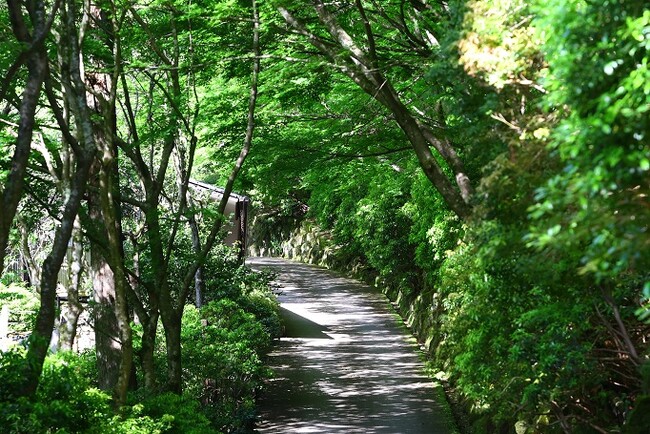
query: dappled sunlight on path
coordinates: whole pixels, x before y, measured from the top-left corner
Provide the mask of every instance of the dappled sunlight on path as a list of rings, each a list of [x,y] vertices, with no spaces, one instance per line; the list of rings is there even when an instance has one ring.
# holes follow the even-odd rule
[[[252,258],[247,262],[255,268],[267,267],[279,273],[277,281],[281,288],[280,298],[287,332],[270,356],[270,364],[276,374],[260,403],[260,420],[258,431],[262,433],[448,433],[447,421],[443,407],[436,402],[434,384],[422,373],[423,365],[417,354],[417,346],[398,323],[383,296],[367,286],[316,267],[277,259]]]

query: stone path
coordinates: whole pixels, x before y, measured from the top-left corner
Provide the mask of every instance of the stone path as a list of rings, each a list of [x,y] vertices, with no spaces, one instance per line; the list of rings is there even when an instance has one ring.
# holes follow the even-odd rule
[[[268,267],[279,274],[277,281],[281,288],[280,300],[287,332],[270,355],[270,364],[276,374],[260,403],[260,419],[257,429],[261,433],[426,433],[436,434],[450,433],[446,404],[437,402],[443,395],[423,373],[423,365],[418,356],[418,347],[391,310],[385,298],[370,287],[320,268],[273,258],[250,258],[247,263],[257,269]]]

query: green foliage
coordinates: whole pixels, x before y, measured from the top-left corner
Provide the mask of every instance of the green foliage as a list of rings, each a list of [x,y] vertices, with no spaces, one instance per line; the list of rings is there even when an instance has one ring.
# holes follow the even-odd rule
[[[195,415],[201,423],[194,426],[197,431],[215,429],[227,432],[236,432],[248,430],[255,417],[255,396],[270,373],[263,363],[264,356],[269,351],[273,339],[280,336],[282,329],[279,314],[279,306],[270,284],[272,274],[255,272],[240,263],[236,249],[221,245],[213,249],[203,268],[204,283],[203,304],[200,310],[191,305],[185,306],[181,327],[181,333],[184,399],[189,403],[187,411],[180,412],[181,402],[173,404],[174,395],[148,396],[145,391],[139,391],[130,399],[143,405],[139,414],[157,423],[166,415],[171,432],[187,432],[188,417]],[[170,281],[179,287],[186,264],[193,259],[193,251],[188,236],[180,236],[170,264]],[[160,323],[157,332],[154,360],[159,385],[166,380],[166,356],[165,337]],[[134,347],[136,352],[140,349],[142,328],[136,324],[134,328]],[[203,418],[209,421],[209,426],[203,423]]]
[[[424,176],[420,174],[414,180],[411,190],[410,200],[404,204],[401,210],[410,220],[409,242],[415,247],[415,262],[424,272],[425,284],[430,288],[434,287],[439,276],[439,269],[449,253],[455,249],[464,231],[457,217],[450,212],[445,211],[440,198],[434,194],[432,186]]]
[[[255,289],[246,294],[239,300],[239,304],[244,311],[253,315],[256,321],[260,323],[264,331],[268,334],[271,339],[277,339],[281,337],[283,328],[280,317],[279,308],[279,304],[274,294],[270,293],[267,287],[263,289]]]
[[[433,27],[426,17],[414,18],[440,41],[425,63],[430,72],[421,81],[415,80],[401,95],[415,91],[414,104],[433,117],[463,159],[476,187],[473,219],[464,225],[442,210],[440,199],[411,163],[396,152],[373,158],[343,158],[340,154],[373,149],[356,132],[372,138],[372,130],[363,129],[360,116],[350,117],[358,105],[356,93],[335,82],[317,98],[346,122],[323,121],[327,113],[312,103],[287,99],[297,113],[315,114],[311,131],[303,123],[289,124],[276,148],[271,146],[266,161],[276,158],[286,166],[269,164],[269,170],[291,167],[291,182],[302,190],[311,217],[330,233],[340,265],[354,264],[408,295],[432,294],[429,311],[436,329],[429,334],[438,366],[449,373],[454,384],[482,418],[511,427],[515,424],[550,433],[562,424],[567,431],[618,430],[629,420],[642,420],[634,406],[645,407],[637,365],[648,360],[647,327],[634,316],[650,319],[648,211],[648,59],[649,15],[643,1],[594,3],[579,0],[543,2],[475,0],[448,2],[448,14]],[[380,132],[385,149],[397,149],[404,139],[369,122]],[[319,160],[317,152],[289,155],[294,149],[311,150],[309,142],[318,143],[320,152],[329,152],[332,158]],[[394,79],[411,58],[395,53],[395,69],[385,73]],[[343,111],[333,91],[346,91],[349,109]],[[313,83],[313,68],[302,82]]]
[[[562,419],[573,430],[614,429],[623,425],[635,400],[642,402],[635,363],[630,363],[630,354],[648,350],[641,337],[648,333],[633,317],[647,276],[647,227],[646,196],[647,174],[643,169],[647,149],[647,118],[624,109],[637,107],[641,114],[647,107],[647,95],[641,91],[635,94],[631,81],[635,75],[644,73],[646,19],[636,2],[609,2],[605,7],[579,1],[539,3],[538,16],[521,35],[544,34],[544,41],[528,42],[515,49],[506,45],[521,44],[506,27],[492,39],[468,39],[461,47],[475,71],[500,89],[498,104],[491,108],[520,133],[499,132],[497,136],[506,139],[510,150],[487,165],[477,196],[483,200],[475,208],[475,220],[460,245],[442,265],[440,285],[445,309],[441,319],[441,335],[437,355],[440,368],[447,370],[478,413],[492,419],[513,423],[517,419],[538,430],[550,431],[549,422]],[[543,76],[548,94],[540,99],[554,110],[544,114],[531,105],[527,114],[513,112],[506,97],[523,93],[520,82],[503,80],[514,65],[489,56],[508,47],[510,59],[529,55],[537,50],[545,51],[549,71],[530,71]],[[480,27],[487,21],[500,22],[511,18],[496,14],[471,19],[474,31],[491,33],[496,28]],[[611,344],[618,339],[612,327],[617,315],[619,331],[630,338],[630,343],[615,351]],[[471,2],[472,8],[503,7],[503,3],[490,1]],[[621,63],[609,64],[611,56],[623,56]],[[620,350],[621,360],[609,357]],[[630,125],[620,112],[630,114]],[[512,121],[501,116],[502,112],[512,116]],[[638,29],[634,40],[631,26]]]
[[[278,305],[269,283],[272,276],[267,273],[257,273],[239,264],[234,253],[227,249],[221,251],[217,249],[211,257],[206,272],[208,288],[207,300],[217,300],[207,304],[201,312],[191,306],[186,308],[182,326],[184,377],[186,395],[180,396],[171,394],[151,395],[139,391],[131,395],[128,406],[118,416],[112,413],[109,396],[91,387],[90,381],[95,377],[95,360],[91,353],[81,357],[70,354],[60,354],[48,357],[37,394],[33,401],[20,397],[21,372],[30,366],[21,349],[2,354],[0,366],[2,421],[13,432],[61,432],[158,433],[171,432],[212,433],[219,429],[230,432],[244,431],[249,428],[255,416],[254,399],[263,382],[270,374],[261,360],[270,348],[272,337],[279,337],[281,330]],[[156,359],[160,381],[164,381],[166,355],[163,335],[160,329]],[[27,291],[13,286],[2,292],[6,300],[21,301]]]
[[[149,416],[142,416],[142,405],[134,405],[128,412],[128,416],[124,417],[116,415],[91,429],[88,433],[97,434],[107,433],[110,434],[160,434],[170,432],[170,427],[171,423],[170,418],[164,418],[157,421]]]
[[[537,202],[530,211],[535,220],[530,243],[540,248],[562,248],[577,243],[585,243],[580,272],[591,274],[599,281],[616,278],[630,269],[648,269],[648,255],[642,254],[650,242],[647,232],[649,221],[648,213],[638,211],[647,205],[650,170],[648,139],[650,128],[647,112],[650,105],[650,73],[647,65],[649,60],[650,16],[643,1],[611,2],[604,8],[581,1],[545,4],[538,25],[546,36],[545,44],[550,72],[546,85],[552,91],[547,99],[549,105],[569,108],[569,115],[553,130],[552,147],[565,164],[562,170],[537,191]]]
[[[33,290],[30,290],[19,284],[12,283],[7,286],[0,283],[0,309],[5,306],[9,309],[10,316],[9,318],[11,331],[15,333],[24,333],[31,329],[40,303],[38,297]]]
[[[341,266],[357,263],[361,266],[356,271],[363,269],[370,275],[378,275],[390,285],[410,292],[419,277],[418,270],[414,265],[414,244],[410,238],[412,218],[416,212],[414,206],[408,203],[414,170],[409,161],[405,161],[403,168],[387,159],[374,159],[370,161],[352,161],[334,166],[327,170],[311,174],[307,181],[324,187],[313,192],[309,201],[310,210],[309,215],[316,219],[325,229],[331,229],[333,242],[336,246],[336,255]]]
[[[203,268],[205,291],[203,295],[203,305],[200,310],[191,305],[185,307],[181,327],[183,378],[183,388],[187,399],[200,404],[200,408],[189,407],[185,415],[171,410],[182,405],[170,403],[173,397],[165,395],[144,400],[142,414],[159,421],[164,413],[174,417],[170,425],[173,432],[185,432],[186,415],[197,414],[208,419],[212,428],[228,432],[244,431],[249,428],[255,417],[255,397],[263,382],[270,374],[264,365],[263,358],[270,348],[272,339],[280,336],[282,328],[280,321],[278,303],[270,285],[271,275],[267,273],[258,273],[241,264],[234,249],[224,246],[217,246],[211,253]],[[173,260],[170,264],[170,280],[179,286],[185,264],[193,259],[192,247],[187,237],[179,237],[179,247],[174,252]],[[155,362],[159,382],[165,382],[166,351],[164,333],[159,325]],[[141,333],[140,326],[135,326],[136,337]],[[204,424],[199,424],[196,429],[203,429]],[[136,351],[140,345],[136,339]],[[155,407],[161,410],[149,410]]]
[[[622,281],[609,295],[593,289],[591,280],[574,273],[579,264],[580,252],[572,250],[544,260],[522,240],[526,229],[485,221],[479,226],[471,228],[465,246],[456,250],[445,262],[441,271],[442,302],[445,308],[440,324],[441,343],[436,350],[437,365],[449,374],[459,389],[473,404],[475,413],[486,415],[492,421],[512,422],[519,420],[546,432],[549,419],[538,417],[542,413],[567,420],[576,429],[585,429],[585,419],[599,427],[621,426],[627,417],[626,407],[637,398],[638,384],[632,380],[638,373],[629,359],[612,360],[612,339],[616,339],[611,326],[614,316],[613,305],[621,309],[625,323],[634,328],[633,310],[628,300],[632,283]],[[592,412],[598,407],[597,416]]]
[[[359,241],[361,249],[365,252],[369,264],[383,276],[396,275],[403,279],[407,279],[413,260],[413,247],[409,242],[408,236],[410,227],[410,221],[400,210],[404,205],[407,199],[410,186],[410,181],[407,177],[387,176],[385,171],[375,176],[365,197],[358,199],[353,215],[354,223],[353,237]],[[410,287],[409,282],[405,286]]]
[[[187,307],[183,318],[182,337],[184,343],[183,362],[185,369],[186,392],[201,400],[206,409],[206,413],[214,425],[228,432],[238,432],[249,427],[254,418],[254,399],[264,380],[270,375],[262,362],[263,355],[268,351],[271,341],[261,322],[257,321],[254,315],[246,312],[233,301],[227,299],[209,303],[199,311],[192,307]]]
[[[171,394],[157,395],[123,408],[119,415],[113,412],[108,394],[90,386],[87,358],[70,353],[61,353],[47,357],[37,393],[33,400],[19,396],[20,372],[29,367],[23,350],[17,349],[0,355],[0,376],[3,386],[0,390],[0,422],[6,432],[14,434],[25,433],[35,434],[57,432],[61,433],[116,434],[187,433],[204,434],[217,432],[203,414],[197,399]]]
[[[205,284],[205,291],[203,295],[203,302],[207,304],[212,301],[232,300],[246,312],[254,315],[254,320],[260,323],[271,338],[279,338],[281,334],[281,326],[279,318],[279,306],[275,295],[270,285],[273,275],[267,272],[257,272],[242,264],[238,256],[238,250],[222,245],[214,248],[203,268],[203,276]],[[189,246],[182,250],[186,255],[191,251]]]
[[[144,428],[151,429],[152,426],[162,432],[177,433],[208,434],[217,432],[212,426],[202,410],[198,401],[193,397],[185,395],[181,396],[171,393],[164,393],[141,400],[127,409],[125,421],[131,419],[135,421],[136,432]]]
[[[471,220],[463,224],[444,209],[441,199],[418,169],[403,134],[387,110],[286,30],[271,1],[261,4],[264,56],[260,78],[260,107],[249,171],[238,185],[252,193],[285,234],[305,212],[327,231],[337,264],[350,267],[414,300],[419,294],[430,295],[431,305],[418,310],[433,326],[436,362],[481,417],[511,428],[515,422],[538,431],[644,431],[648,408],[648,324],[650,320],[649,232],[650,136],[650,13],[644,0],[535,0],[454,0],[446,2],[374,2],[367,8],[376,37],[376,65],[419,120],[456,149],[476,189]],[[234,254],[225,249],[216,251],[205,264],[205,308],[186,308],[182,326],[184,379],[188,396],[135,394],[122,416],[112,414],[106,395],[89,387],[89,361],[68,356],[49,357],[37,395],[32,401],[18,397],[19,373],[30,366],[18,349],[0,357],[1,425],[13,432],[209,432],[215,427],[228,431],[246,430],[254,415],[253,401],[267,374],[262,358],[282,329],[268,277],[240,267]],[[248,1],[202,1],[189,3],[156,1],[134,8],[147,24],[146,30],[126,12],[120,37],[127,85],[118,91],[118,137],[127,142],[120,151],[125,229],[136,235],[141,228],[132,204],[143,197],[132,182],[135,177],[128,154],[152,150],[148,169],[156,172],[165,140],[187,143],[194,127],[198,141],[194,176],[223,181],[241,142],[249,90],[251,25]],[[0,286],[0,302],[10,306],[13,331],[28,331],[38,303],[37,296],[18,286]],[[193,253],[188,233],[182,233],[173,247],[167,276],[175,296]],[[33,200],[25,208],[50,202],[42,155],[31,159]],[[112,63],[103,28],[90,25],[83,50],[106,65]],[[366,46],[366,30],[351,3],[336,10],[342,26],[360,46]],[[138,275],[148,285],[155,280],[148,244],[134,240],[126,257],[138,257]],[[329,39],[307,3],[285,0],[315,33]],[[1,42],[0,69],[7,71],[21,48],[15,42]],[[138,141],[124,119],[126,90],[131,91]],[[11,146],[0,147],[0,181],[6,178]],[[164,336],[160,333],[156,358],[162,380],[165,361]],[[0,142],[11,143],[13,132],[7,122],[0,124]],[[161,207],[162,237],[176,220]],[[44,141],[58,161],[57,142],[45,134]],[[53,124],[47,109],[39,109],[41,125]],[[10,104],[2,118],[13,123],[17,114]],[[19,92],[23,69],[9,87]],[[175,75],[181,88],[167,95]],[[152,34],[162,55],[151,47]],[[10,31],[4,13],[0,25]],[[3,283],[19,277],[3,274]],[[187,126],[174,117],[186,116]]]
[[[0,355],[0,376],[2,377],[3,391],[0,401],[2,408],[0,416],[3,427],[13,433],[70,432],[85,432],[102,423],[103,419],[110,413],[109,396],[98,390],[90,387],[87,377],[83,375],[78,365],[76,355],[65,353],[49,356],[46,360],[38,390],[33,401],[23,397],[19,397],[20,373],[26,369],[29,361],[25,359],[23,350],[15,350]]]

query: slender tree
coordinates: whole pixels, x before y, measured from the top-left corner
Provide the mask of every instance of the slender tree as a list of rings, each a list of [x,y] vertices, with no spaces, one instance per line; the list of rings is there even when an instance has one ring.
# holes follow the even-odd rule
[[[67,249],[81,201],[87,185],[90,168],[96,149],[92,131],[92,123],[85,99],[85,87],[81,77],[80,56],[75,19],[76,5],[72,0],[68,0],[62,4],[65,33],[69,45],[68,70],[69,74],[61,77],[72,113],[74,114],[78,140],[74,140],[71,144],[76,154],[76,165],[70,187],[55,235],[51,251],[43,263],[40,289],[41,303],[33,331],[30,337],[27,358],[30,362],[23,378],[22,394],[28,396],[33,395],[36,391],[55,321],[55,302],[58,273],[65,258]],[[68,125],[59,125],[66,130]]]
[[[320,0],[314,0],[308,8],[313,12],[313,20],[317,20],[318,27],[308,26],[292,8],[304,13],[306,5],[295,6],[295,2],[280,2],[278,9],[286,23],[296,34],[301,36],[337,69],[358,85],[361,89],[388,109],[410,143],[424,173],[441,195],[450,209],[463,219],[467,219],[472,211],[469,202],[472,191],[471,184],[462,163],[450,141],[438,136],[403,99],[387,72],[388,59],[380,54],[377,42],[378,37],[362,1],[358,0],[347,6],[330,5]],[[404,34],[407,40],[425,48],[436,43],[434,37],[429,33],[428,37],[418,37],[409,31],[405,23],[396,25],[395,21],[385,19],[376,27],[385,26],[390,27]],[[344,19],[350,22],[361,23],[362,28],[348,30],[342,23]],[[454,174],[454,181],[450,180],[445,173],[445,168],[439,163],[436,154]],[[416,10],[415,17],[422,15],[416,8],[433,9],[425,3],[414,2]],[[384,8],[377,5],[378,15],[376,19],[387,18]]]
[[[5,93],[10,86],[11,80],[21,65],[25,64],[27,68],[27,78],[20,105],[20,117],[10,170],[6,181],[0,192],[2,197],[2,211],[0,215],[0,270],[4,269],[4,261],[8,245],[10,231],[20,199],[23,193],[24,182],[31,146],[32,136],[35,124],[35,113],[41,92],[41,88],[47,72],[47,53],[45,42],[59,5],[58,1],[54,3],[54,7],[49,16],[46,14],[44,0],[29,0],[25,6],[28,16],[28,20],[23,11],[23,4],[17,0],[7,0],[8,9],[12,30],[17,41],[25,46],[2,83],[2,91],[1,98],[4,99]]]

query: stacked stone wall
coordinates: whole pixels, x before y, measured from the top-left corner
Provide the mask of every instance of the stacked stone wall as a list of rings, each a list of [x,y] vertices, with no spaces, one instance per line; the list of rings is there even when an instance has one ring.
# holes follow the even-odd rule
[[[320,229],[313,221],[304,220],[299,226],[291,230],[285,230],[280,233],[261,242],[252,243],[249,252],[251,256],[279,256],[284,258],[321,266],[342,272],[370,283],[384,293],[403,319],[405,323],[427,352],[436,344],[433,340],[437,323],[439,305],[437,301],[437,293],[433,290],[426,290],[418,292],[416,296],[408,295],[405,291],[395,288],[391,288],[388,284],[358,261],[352,262],[343,258],[340,252],[341,248],[333,242],[330,232]]]

